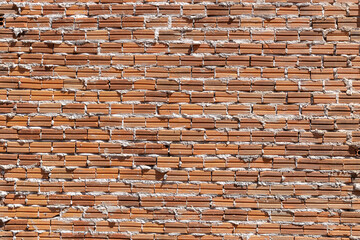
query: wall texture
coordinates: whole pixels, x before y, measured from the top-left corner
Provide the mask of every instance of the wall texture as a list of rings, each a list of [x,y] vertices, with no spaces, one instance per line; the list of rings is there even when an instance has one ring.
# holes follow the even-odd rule
[[[0,32],[0,239],[113,239],[202,240],[304,240],[355,239],[360,237],[360,160],[357,156],[357,146],[360,142],[359,120],[360,112],[360,25],[358,0],[242,0],[238,1],[158,0],[141,1],[123,0],[9,0],[0,2],[1,23]]]

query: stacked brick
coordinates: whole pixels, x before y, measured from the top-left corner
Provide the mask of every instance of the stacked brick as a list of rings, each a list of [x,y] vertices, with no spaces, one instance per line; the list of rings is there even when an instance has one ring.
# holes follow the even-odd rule
[[[360,238],[360,163],[357,146],[360,142],[360,28],[358,0],[207,0],[151,0],[147,1],[125,0],[9,0],[0,2],[1,25],[0,32],[0,239],[114,239],[199,240],[345,240]]]

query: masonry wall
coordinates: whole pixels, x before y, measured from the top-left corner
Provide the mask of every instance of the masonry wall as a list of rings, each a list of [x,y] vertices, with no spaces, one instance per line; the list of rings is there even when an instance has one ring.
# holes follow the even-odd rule
[[[360,238],[360,182],[358,175],[360,168],[357,146],[360,142],[359,120],[360,108],[360,25],[358,0],[242,0],[238,1],[156,0],[143,1],[121,0],[40,0],[24,1],[9,0],[0,2],[1,23],[0,30],[0,239],[115,239],[200,240],[346,240]]]

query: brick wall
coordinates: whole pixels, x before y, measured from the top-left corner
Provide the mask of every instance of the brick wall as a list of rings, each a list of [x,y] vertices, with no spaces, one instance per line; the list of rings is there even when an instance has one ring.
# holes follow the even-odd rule
[[[1,21],[0,32],[0,239],[103,239],[210,240],[300,240],[355,239],[360,237],[360,182],[358,178],[360,161],[357,157],[357,146],[360,142],[359,120],[360,108],[360,28],[358,0],[211,0],[207,1],[189,0],[90,0],[2,0],[0,4]]]

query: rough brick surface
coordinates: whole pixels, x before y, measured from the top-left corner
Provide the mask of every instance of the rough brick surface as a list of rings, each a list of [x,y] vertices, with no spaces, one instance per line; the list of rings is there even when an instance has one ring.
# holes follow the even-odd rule
[[[147,1],[125,0],[1,0],[0,5],[1,20],[0,33],[0,200],[0,239],[101,239],[214,240],[277,240],[352,239],[360,237],[360,164],[357,147],[360,142],[359,120],[360,110],[360,28],[358,0],[208,0],[151,0]]]

